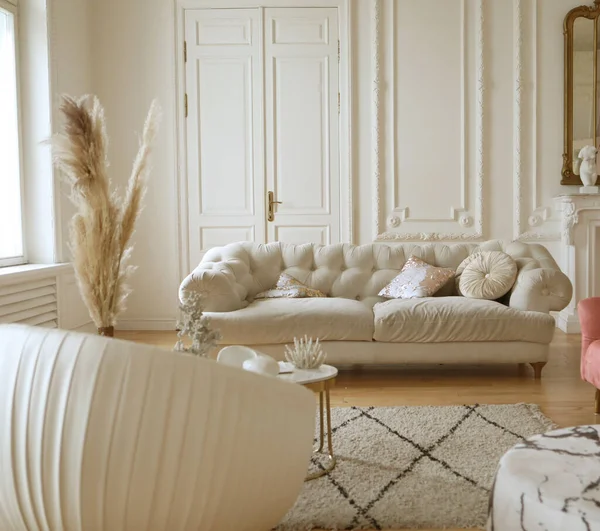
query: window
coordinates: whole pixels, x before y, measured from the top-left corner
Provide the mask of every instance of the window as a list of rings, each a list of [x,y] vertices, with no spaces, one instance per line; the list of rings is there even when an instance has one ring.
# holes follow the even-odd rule
[[[19,264],[26,262],[23,241],[22,206],[22,191],[18,99],[17,54],[16,23],[16,8],[5,0],[0,0],[0,266]]]

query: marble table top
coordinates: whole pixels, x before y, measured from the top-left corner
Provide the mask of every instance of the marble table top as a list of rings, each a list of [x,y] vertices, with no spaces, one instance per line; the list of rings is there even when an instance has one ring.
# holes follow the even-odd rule
[[[335,378],[337,376],[338,372],[337,368],[324,364],[316,369],[299,369],[293,368],[292,372],[279,374],[278,378],[287,381],[300,384],[306,384],[319,382]],[[283,362],[280,362],[280,367],[288,365]]]

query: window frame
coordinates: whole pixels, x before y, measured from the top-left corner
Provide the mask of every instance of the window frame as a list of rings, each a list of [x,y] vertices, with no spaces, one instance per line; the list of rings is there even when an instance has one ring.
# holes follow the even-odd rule
[[[0,0],[0,8],[12,14],[14,22],[14,35],[16,91],[17,107],[17,124],[18,146],[19,171],[21,214],[20,218],[22,247],[22,255],[13,257],[0,258],[0,268],[11,266],[28,264],[25,227],[25,190],[23,166],[23,146],[21,100],[20,50],[19,19],[17,0]]]

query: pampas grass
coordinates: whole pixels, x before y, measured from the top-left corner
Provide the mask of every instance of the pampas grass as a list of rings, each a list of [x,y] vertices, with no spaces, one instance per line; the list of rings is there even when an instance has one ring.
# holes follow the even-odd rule
[[[60,109],[65,119],[64,130],[52,139],[53,159],[71,187],[70,199],[77,209],[70,226],[70,245],[75,273],[81,295],[93,321],[101,333],[114,326],[130,291],[127,281],[135,268],[129,262],[132,250],[130,242],[141,208],[146,189],[146,182],[150,169],[149,160],[152,142],[157,132],[160,110],[158,103],[153,101],[144,125],[139,147],[125,193],[122,197],[115,191],[111,191],[111,182],[108,175],[109,164],[107,155],[108,141],[103,107],[96,96],[84,96],[78,99],[68,96],[63,96]]]

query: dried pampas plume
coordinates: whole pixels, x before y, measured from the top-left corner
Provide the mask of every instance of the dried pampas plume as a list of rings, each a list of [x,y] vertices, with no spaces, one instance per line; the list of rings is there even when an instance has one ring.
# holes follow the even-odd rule
[[[60,109],[65,119],[64,130],[51,139],[54,161],[71,187],[71,200],[77,209],[70,226],[70,247],[73,257],[73,264],[80,292],[93,321],[101,333],[110,335],[130,290],[126,281],[135,268],[128,264],[132,249],[129,243],[141,208],[146,189],[146,180],[150,171],[149,159],[152,143],[156,134],[160,117],[160,108],[157,102],[153,101],[146,119],[138,150],[124,196],[112,191],[108,171],[109,164],[107,154],[108,141],[103,107],[96,96],[84,96],[78,99],[63,95]]]

